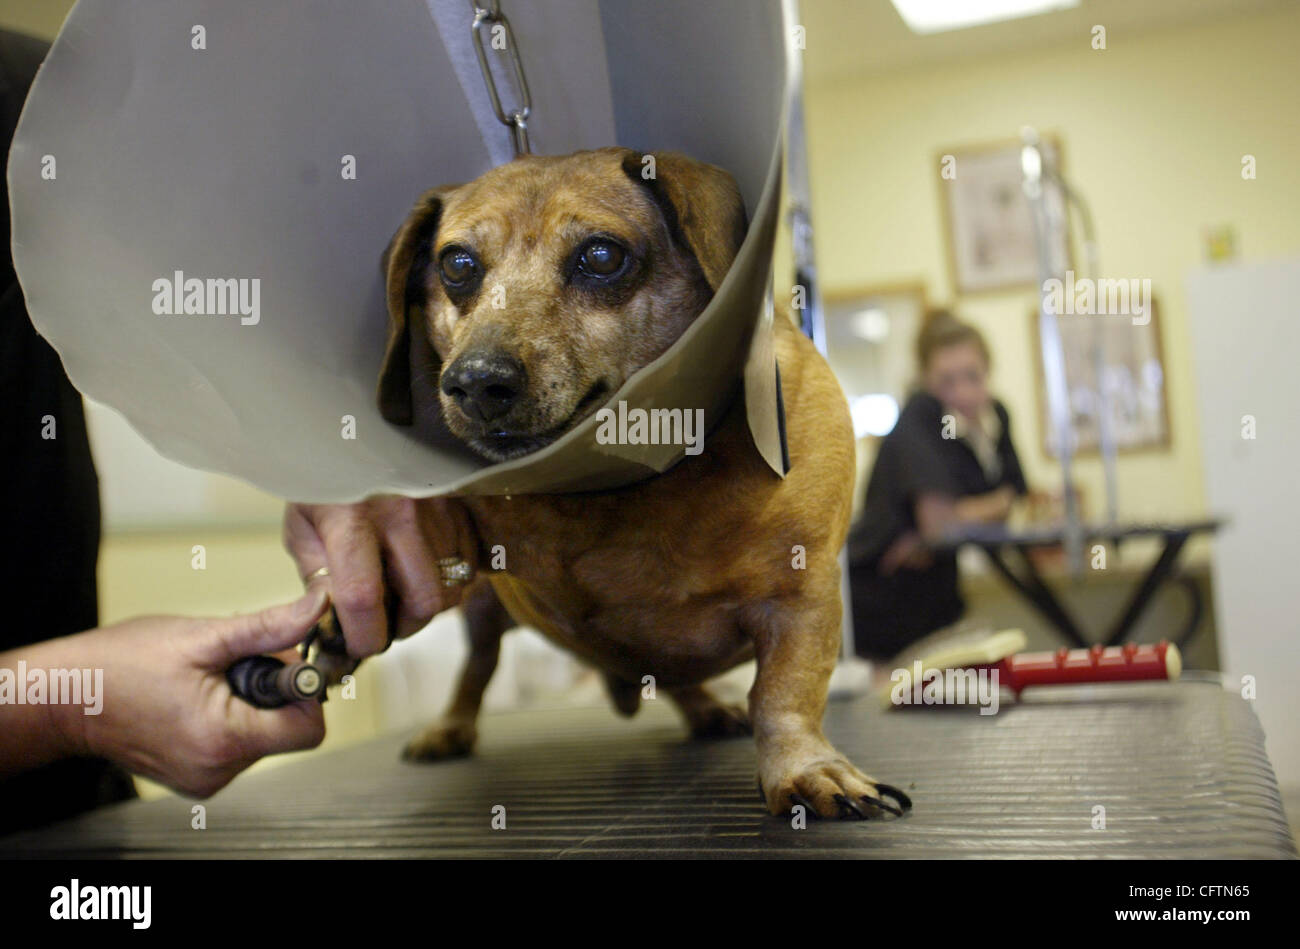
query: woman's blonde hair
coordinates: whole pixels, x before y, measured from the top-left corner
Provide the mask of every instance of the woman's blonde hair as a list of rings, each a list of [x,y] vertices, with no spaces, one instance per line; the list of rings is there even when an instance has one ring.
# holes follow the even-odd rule
[[[978,348],[987,366],[991,364],[990,351],[983,336],[975,326],[960,320],[946,308],[931,308],[925,312],[916,340],[916,352],[918,368],[923,375],[936,351],[960,344],[973,343]]]

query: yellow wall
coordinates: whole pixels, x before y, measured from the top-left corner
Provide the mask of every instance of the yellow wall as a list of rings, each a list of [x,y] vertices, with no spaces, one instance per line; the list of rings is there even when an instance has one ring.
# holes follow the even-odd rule
[[[955,298],[950,283],[937,155],[950,147],[1015,138],[1024,124],[1060,134],[1065,170],[1093,207],[1104,275],[1149,278],[1161,311],[1172,433],[1171,451],[1121,454],[1119,480],[1122,518],[1187,517],[1204,511],[1196,399],[1183,284],[1185,273],[1204,262],[1203,229],[1231,224],[1243,258],[1267,258],[1300,252],[1300,122],[1295,99],[1300,8],[1285,12],[1137,36],[1110,33],[1105,51],[1093,51],[1086,35],[1068,46],[812,86],[807,91],[816,249],[824,292],[923,279],[932,302],[956,302],[959,312],[983,328],[996,354],[995,385],[1009,408],[1029,479],[1045,487],[1059,485],[1059,469],[1041,451],[1030,311],[1037,303],[1033,290]],[[1093,514],[1104,513],[1101,467],[1095,456],[1077,465]],[[817,42],[857,43],[869,58],[870,37],[809,37],[808,57],[817,56]],[[1258,180],[1241,179],[1242,155],[1257,156]]]
[[[0,0],[0,27],[52,41],[70,10],[74,4],[74,0]]]
[[[108,532],[103,541],[99,566],[101,621],[114,622],[133,616],[151,614],[227,615],[250,611],[297,598],[302,592],[294,564],[281,547],[278,530],[225,530],[197,527],[188,529],[141,532]],[[192,548],[202,544],[206,561],[206,569],[194,569]]]

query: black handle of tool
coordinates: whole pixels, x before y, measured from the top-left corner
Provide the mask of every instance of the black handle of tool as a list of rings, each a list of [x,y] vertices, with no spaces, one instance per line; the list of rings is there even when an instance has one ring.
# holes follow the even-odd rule
[[[258,655],[241,659],[228,668],[226,676],[232,691],[239,697],[255,707],[268,709],[281,707],[294,702],[316,699],[324,694],[326,685],[324,676],[313,664],[301,661],[288,664],[274,657]]]

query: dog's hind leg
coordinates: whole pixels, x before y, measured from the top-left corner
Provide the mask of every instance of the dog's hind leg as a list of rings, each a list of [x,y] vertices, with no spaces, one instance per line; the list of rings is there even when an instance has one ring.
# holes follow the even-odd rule
[[[631,717],[639,710],[641,693],[641,687],[636,683],[619,677],[610,673],[605,673],[603,677],[608,695],[617,712],[624,717]]]
[[[498,597],[490,582],[484,578],[468,588],[462,601],[468,636],[469,654],[460,676],[454,697],[441,719],[429,726],[406,745],[403,756],[409,759],[436,760],[470,754],[477,738],[476,722],[484,693],[498,663],[500,639],[505,632],[514,627],[516,623]]]
[[[722,703],[701,684],[667,689],[669,695],[687,722],[693,739],[706,740],[744,736],[752,733],[748,714],[745,708]]]

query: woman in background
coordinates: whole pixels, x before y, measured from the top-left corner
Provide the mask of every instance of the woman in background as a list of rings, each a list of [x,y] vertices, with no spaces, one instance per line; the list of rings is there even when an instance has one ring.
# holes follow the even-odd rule
[[[950,531],[964,524],[987,524],[1006,521],[1015,498],[1028,492],[1011,436],[1008,412],[988,391],[990,353],[980,331],[944,310],[928,311],[917,337],[916,351],[921,388],[909,398],[893,430],[882,441],[867,489],[864,508],[849,543],[855,650],[866,659],[885,660],[931,633],[958,621],[965,610],[959,590],[956,549],[937,546]]]

